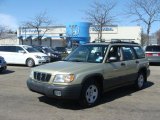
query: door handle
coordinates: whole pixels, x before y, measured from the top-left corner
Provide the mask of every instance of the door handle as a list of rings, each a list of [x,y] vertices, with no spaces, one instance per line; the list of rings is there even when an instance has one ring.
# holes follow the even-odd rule
[[[125,63],[121,63],[121,66],[125,66],[126,64]]]
[[[136,61],[137,65],[139,62],[140,61]]]

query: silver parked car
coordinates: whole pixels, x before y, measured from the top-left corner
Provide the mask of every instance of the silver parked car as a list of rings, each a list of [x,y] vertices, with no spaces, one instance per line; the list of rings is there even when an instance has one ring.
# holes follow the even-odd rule
[[[160,63],[160,45],[148,45],[150,46],[146,46],[145,51],[146,56],[148,59],[150,63]]]
[[[7,68],[6,62],[3,57],[0,56],[0,73],[6,70]]]
[[[88,107],[93,106],[97,104],[102,94],[107,91],[116,88],[123,86],[132,84],[138,89],[142,89],[145,85],[147,81],[147,77],[148,77],[150,73],[149,64],[148,60],[145,58],[145,54],[140,45],[131,43],[121,42],[112,42],[110,43],[89,43],[78,47],[72,52],[62,61],[51,63],[44,65],[32,68],[29,78],[27,81],[27,85],[30,90],[50,97],[62,99],[75,99],[80,101],[80,104]]]

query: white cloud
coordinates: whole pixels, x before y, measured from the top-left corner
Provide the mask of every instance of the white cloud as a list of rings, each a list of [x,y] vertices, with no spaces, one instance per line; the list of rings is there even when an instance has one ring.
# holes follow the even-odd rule
[[[6,14],[0,13],[0,25],[6,26],[10,29],[12,29],[16,30],[18,27],[17,21],[16,18],[10,15]]]

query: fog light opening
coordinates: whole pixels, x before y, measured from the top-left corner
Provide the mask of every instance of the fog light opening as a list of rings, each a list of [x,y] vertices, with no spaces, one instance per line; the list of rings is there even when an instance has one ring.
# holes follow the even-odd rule
[[[59,96],[61,96],[61,91],[55,90],[54,93],[54,95]]]

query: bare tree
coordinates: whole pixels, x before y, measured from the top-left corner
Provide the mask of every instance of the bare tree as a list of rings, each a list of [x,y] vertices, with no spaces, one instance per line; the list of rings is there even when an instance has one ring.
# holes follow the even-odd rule
[[[159,21],[160,19],[160,0],[133,0],[129,3],[128,8],[127,14],[131,16],[134,16],[135,18],[134,22],[135,20],[135,22],[139,22],[139,21],[143,23],[144,23],[145,26],[146,24],[146,28],[147,30],[146,31],[148,39],[147,42],[148,45],[150,43],[149,38],[151,28],[153,23]]]
[[[1,24],[0,29],[0,40],[5,39],[11,38],[13,36],[10,36],[16,33],[11,30],[7,28],[9,27],[3,26]]]
[[[147,34],[145,34],[142,30],[141,37],[141,45],[144,46],[146,45],[148,38]]]
[[[156,33],[157,39],[157,44],[159,44],[160,46],[160,31],[159,29]]]
[[[111,14],[111,12],[114,8],[116,4],[112,2],[110,2],[107,0],[103,1],[104,2],[100,1],[95,1],[91,4],[89,9],[85,11],[86,17],[86,19],[94,25],[96,26],[96,30],[98,33],[98,40],[102,41],[100,40],[102,40],[102,35],[103,27],[106,25],[108,25],[112,23],[113,22],[113,18],[114,18]]]
[[[0,39],[3,39],[6,32],[6,27],[2,26],[0,26]]]
[[[41,38],[42,40],[42,38],[49,29],[50,24],[51,26],[52,21],[47,17],[46,12],[43,12],[37,15],[30,21],[25,22],[24,25],[26,27],[30,29],[35,29],[36,31],[38,42],[39,45],[43,44],[42,43]]]

